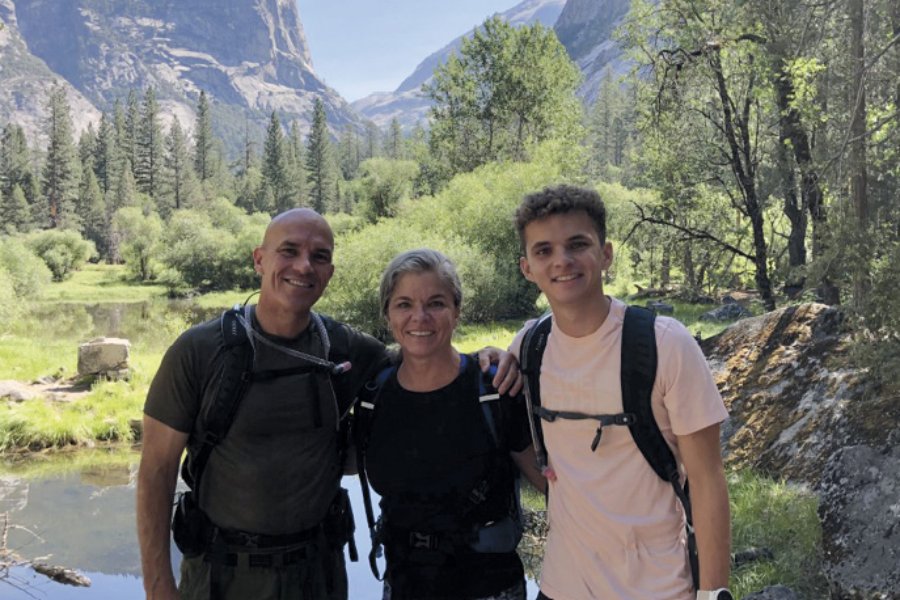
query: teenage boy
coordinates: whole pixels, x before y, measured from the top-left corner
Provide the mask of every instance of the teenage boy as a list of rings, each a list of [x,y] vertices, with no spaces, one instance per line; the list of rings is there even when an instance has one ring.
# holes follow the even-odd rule
[[[549,533],[544,556],[539,599],[566,600],[616,599],[655,600],[731,599],[727,589],[730,564],[730,520],[727,490],[719,444],[719,425],[728,415],[699,347],[684,326],[672,318],[657,317],[654,328],[659,361],[650,402],[656,422],[689,484],[699,558],[699,592],[694,592],[685,539],[685,516],[672,486],[658,477],[638,448],[627,427],[603,426],[602,440],[591,450],[598,432],[596,420],[562,418],[542,422],[544,441],[549,457]],[[524,255],[519,264],[526,279],[536,284],[549,300],[553,315],[540,373],[540,404],[548,410],[593,415],[624,412],[620,378],[622,334],[626,304],[603,293],[603,274],[613,262],[613,248],[606,238],[606,211],[600,196],[592,190],[562,185],[527,196],[516,212],[516,223]],[[528,325],[514,339],[511,350],[518,352]]]

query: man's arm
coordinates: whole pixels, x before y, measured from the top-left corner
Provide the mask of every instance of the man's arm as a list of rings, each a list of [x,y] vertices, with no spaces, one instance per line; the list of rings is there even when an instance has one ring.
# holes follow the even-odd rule
[[[178,594],[171,566],[170,545],[170,526],[174,494],[181,457],[187,442],[188,434],[180,432],[145,414],[143,421],[142,453],[137,482],[137,524],[142,566],[144,588],[148,599],[178,599]]]
[[[513,460],[519,470],[528,480],[536,490],[542,493],[546,493],[547,489],[547,480],[540,470],[537,466],[537,461],[534,446],[530,445],[521,452],[510,451]]]
[[[523,379],[518,367],[518,361],[513,354],[495,347],[487,346],[477,352],[481,370],[486,373],[491,364],[497,364],[497,372],[493,380],[492,384],[499,393],[514,396],[522,390],[523,384]]]
[[[699,557],[701,590],[714,590],[728,586],[731,544],[729,500],[719,441],[719,425],[715,424],[688,435],[676,437],[690,485],[691,503]]]

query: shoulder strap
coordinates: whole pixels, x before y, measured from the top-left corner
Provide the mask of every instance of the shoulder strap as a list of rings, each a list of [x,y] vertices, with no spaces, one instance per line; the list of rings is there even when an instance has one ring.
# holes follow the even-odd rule
[[[182,476],[191,487],[195,494],[199,493],[201,477],[212,450],[225,436],[232,422],[241,400],[245,394],[251,378],[253,359],[253,351],[245,330],[240,321],[242,310],[239,305],[222,313],[220,323],[225,349],[223,370],[215,396],[206,413],[205,424],[201,429],[203,436],[195,452],[189,455],[183,464]]]
[[[535,411],[541,406],[540,393],[540,378],[542,359],[552,325],[552,313],[548,312],[537,320],[524,335],[521,343],[519,355],[521,371],[525,376],[524,391],[530,430],[537,458],[538,467],[542,470],[547,467],[547,455],[543,440],[540,418],[536,418]]]
[[[621,382],[624,411],[638,416],[629,426],[634,441],[649,464],[660,478],[670,483],[683,506],[686,520],[689,556],[695,589],[699,589],[699,565],[692,521],[692,513],[688,485],[681,485],[678,465],[672,452],[661,432],[652,411],[652,391],[656,376],[658,361],[655,332],[655,314],[652,310],[636,306],[628,306],[625,314],[621,353]]]

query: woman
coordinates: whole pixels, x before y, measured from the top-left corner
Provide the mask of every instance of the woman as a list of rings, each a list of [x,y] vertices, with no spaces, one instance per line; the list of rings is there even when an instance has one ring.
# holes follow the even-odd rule
[[[360,420],[367,430],[362,447],[362,470],[381,497],[381,516],[376,538],[386,549],[385,600],[435,599],[480,600],[519,600],[525,598],[524,570],[515,548],[521,533],[516,465],[541,490],[545,484],[536,467],[523,404],[518,398],[500,397],[489,388],[490,375],[482,375],[475,358],[458,353],[450,343],[459,318],[462,294],[455,268],[448,258],[435,250],[421,249],[402,253],[392,260],[382,277],[380,295],[382,311],[400,348],[400,365],[381,373],[370,401],[362,403],[369,415]]]

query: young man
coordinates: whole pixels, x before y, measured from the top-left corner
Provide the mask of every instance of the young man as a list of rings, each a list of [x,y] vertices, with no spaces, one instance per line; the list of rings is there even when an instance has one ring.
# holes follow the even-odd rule
[[[685,543],[684,514],[672,485],[659,478],[640,451],[626,426],[604,426],[598,438],[597,420],[560,418],[541,424],[548,458],[550,532],[545,549],[539,598],[558,600],[684,600],[731,599],[726,589],[730,563],[730,521],[727,491],[719,445],[719,424],[728,416],[702,353],[688,331],[676,320],[659,316],[654,323],[658,362],[651,403],[655,420],[689,482],[698,550],[700,590],[695,595]],[[552,326],[543,356],[540,377],[540,405],[549,410],[611,415],[624,412],[620,379],[622,332],[626,304],[603,293],[603,274],[613,261],[613,248],[606,239],[605,208],[597,192],[563,185],[527,196],[516,212],[516,222],[524,254],[520,261],[521,272],[545,294],[552,308]],[[512,351],[518,352],[527,327],[513,340]]]
[[[217,318],[188,329],[168,350],[150,387],[145,407],[142,457],[138,475],[137,520],[145,590],[148,599],[264,600],[290,597],[300,600],[346,600],[348,594],[343,552],[346,531],[335,533],[341,526],[340,486],[343,448],[338,426],[362,386],[376,373],[386,358],[382,343],[343,324],[316,315],[312,309],[333,276],[334,235],[325,219],[311,209],[299,208],[283,212],[272,220],[252,258],[262,284],[258,303],[246,310],[240,323],[252,348],[252,369],[226,434],[213,448],[201,476],[192,470],[194,508],[177,513],[181,536],[193,547],[182,560],[180,584],[177,589],[171,566],[169,528],[172,517],[172,503],[182,454],[187,447],[189,460],[202,454],[202,441],[211,420],[210,409],[228,378],[229,352],[222,319]],[[507,361],[502,361],[495,383],[505,389],[512,383]]]

